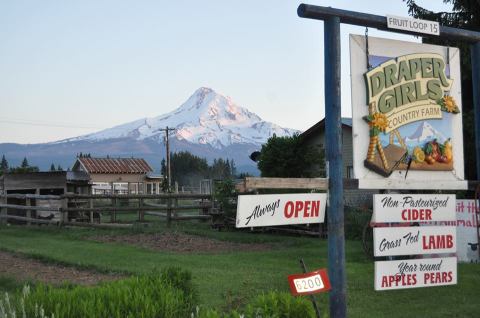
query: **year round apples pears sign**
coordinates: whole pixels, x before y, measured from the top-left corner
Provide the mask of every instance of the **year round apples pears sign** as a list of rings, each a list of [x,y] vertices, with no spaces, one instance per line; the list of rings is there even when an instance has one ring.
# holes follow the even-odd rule
[[[393,256],[400,256],[400,260],[382,261],[375,262],[375,290],[382,290],[449,285],[456,284],[457,280],[457,260],[455,256],[457,245],[456,226],[438,226],[442,222],[456,221],[456,202],[455,195],[414,194],[382,194],[374,196],[374,212],[372,220],[377,226],[374,230],[374,257]]]
[[[351,59],[354,172],[361,188],[406,189],[464,189],[468,185],[464,182],[462,123],[461,117],[460,54],[458,49],[446,47],[351,35],[350,40]]]

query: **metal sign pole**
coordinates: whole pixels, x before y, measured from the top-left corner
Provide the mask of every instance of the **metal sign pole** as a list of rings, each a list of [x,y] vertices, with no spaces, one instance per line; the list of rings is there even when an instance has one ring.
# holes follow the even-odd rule
[[[341,115],[341,68],[340,53],[341,49],[340,38],[340,18],[334,16],[325,19],[324,27],[325,91],[325,113],[326,157],[329,164],[329,204],[328,217],[328,269],[332,288],[330,292],[330,317],[346,317],[346,283],[345,260],[344,219],[343,184],[342,132]]]
[[[480,41],[471,45],[470,49],[471,57],[472,82],[473,94],[473,103],[475,127],[475,136],[476,144],[475,142],[476,165],[476,176],[477,180],[480,180]]]

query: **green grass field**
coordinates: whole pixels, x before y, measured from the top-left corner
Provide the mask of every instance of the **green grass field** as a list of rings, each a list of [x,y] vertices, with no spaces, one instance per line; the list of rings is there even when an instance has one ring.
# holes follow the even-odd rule
[[[202,305],[223,310],[240,307],[257,294],[270,290],[288,291],[287,275],[301,272],[298,261],[302,257],[310,270],[327,267],[327,241],[321,239],[242,232],[219,232],[210,229],[207,223],[175,223],[170,230],[159,224],[153,227],[129,230],[96,230],[76,228],[32,227],[0,227],[0,249],[30,256],[46,262],[58,263],[93,269],[104,272],[139,273],[146,273],[155,268],[170,266],[178,266],[192,272]],[[477,317],[480,309],[478,298],[480,291],[480,265],[472,264],[458,264],[458,285],[454,286],[379,292],[373,290],[374,263],[363,255],[360,242],[346,241],[346,252],[348,290],[347,292],[349,317]],[[227,241],[246,243],[269,243],[274,247],[270,250],[260,252],[196,253],[185,254],[169,252],[160,252],[127,245],[95,242],[85,239],[91,235],[151,232],[176,231]],[[7,277],[0,277],[0,291],[12,291],[23,284]],[[317,295],[323,313],[328,310],[328,294]]]

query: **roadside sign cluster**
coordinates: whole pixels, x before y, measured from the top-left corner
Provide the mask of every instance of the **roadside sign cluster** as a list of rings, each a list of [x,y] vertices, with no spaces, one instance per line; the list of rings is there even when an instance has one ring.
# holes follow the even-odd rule
[[[457,284],[457,262],[456,257],[452,257],[456,252],[456,226],[432,226],[432,223],[454,221],[456,220],[456,202],[455,195],[405,194],[374,195],[374,212],[372,221],[385,226],[374,228],[374,257],[395,256],[401,256],[402,260],[384,261],[375,261],[375,290],[383,290],[448,285]],[[411,259],[405,259],[407,255],[411,255]]]

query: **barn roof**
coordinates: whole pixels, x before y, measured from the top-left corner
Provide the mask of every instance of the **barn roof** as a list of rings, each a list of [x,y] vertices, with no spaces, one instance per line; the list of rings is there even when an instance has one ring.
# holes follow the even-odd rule
[[[148,173],[152,171],[152,169],[149,165],[144,159],[140,158],[96,158],[82,157],[77,159],[78,161],[89,174],[95,173],[116,174],[144,174]]]
[[[319,133],[319,131],[324,130],[325,126],[325,118],[324,118],[311,127],[305,131],[300,135],[301,140],[304,140],[310,138],[311,136]],[[352,128],[352,118],[343,117],[341,118],[342,126],[345,127]]]

